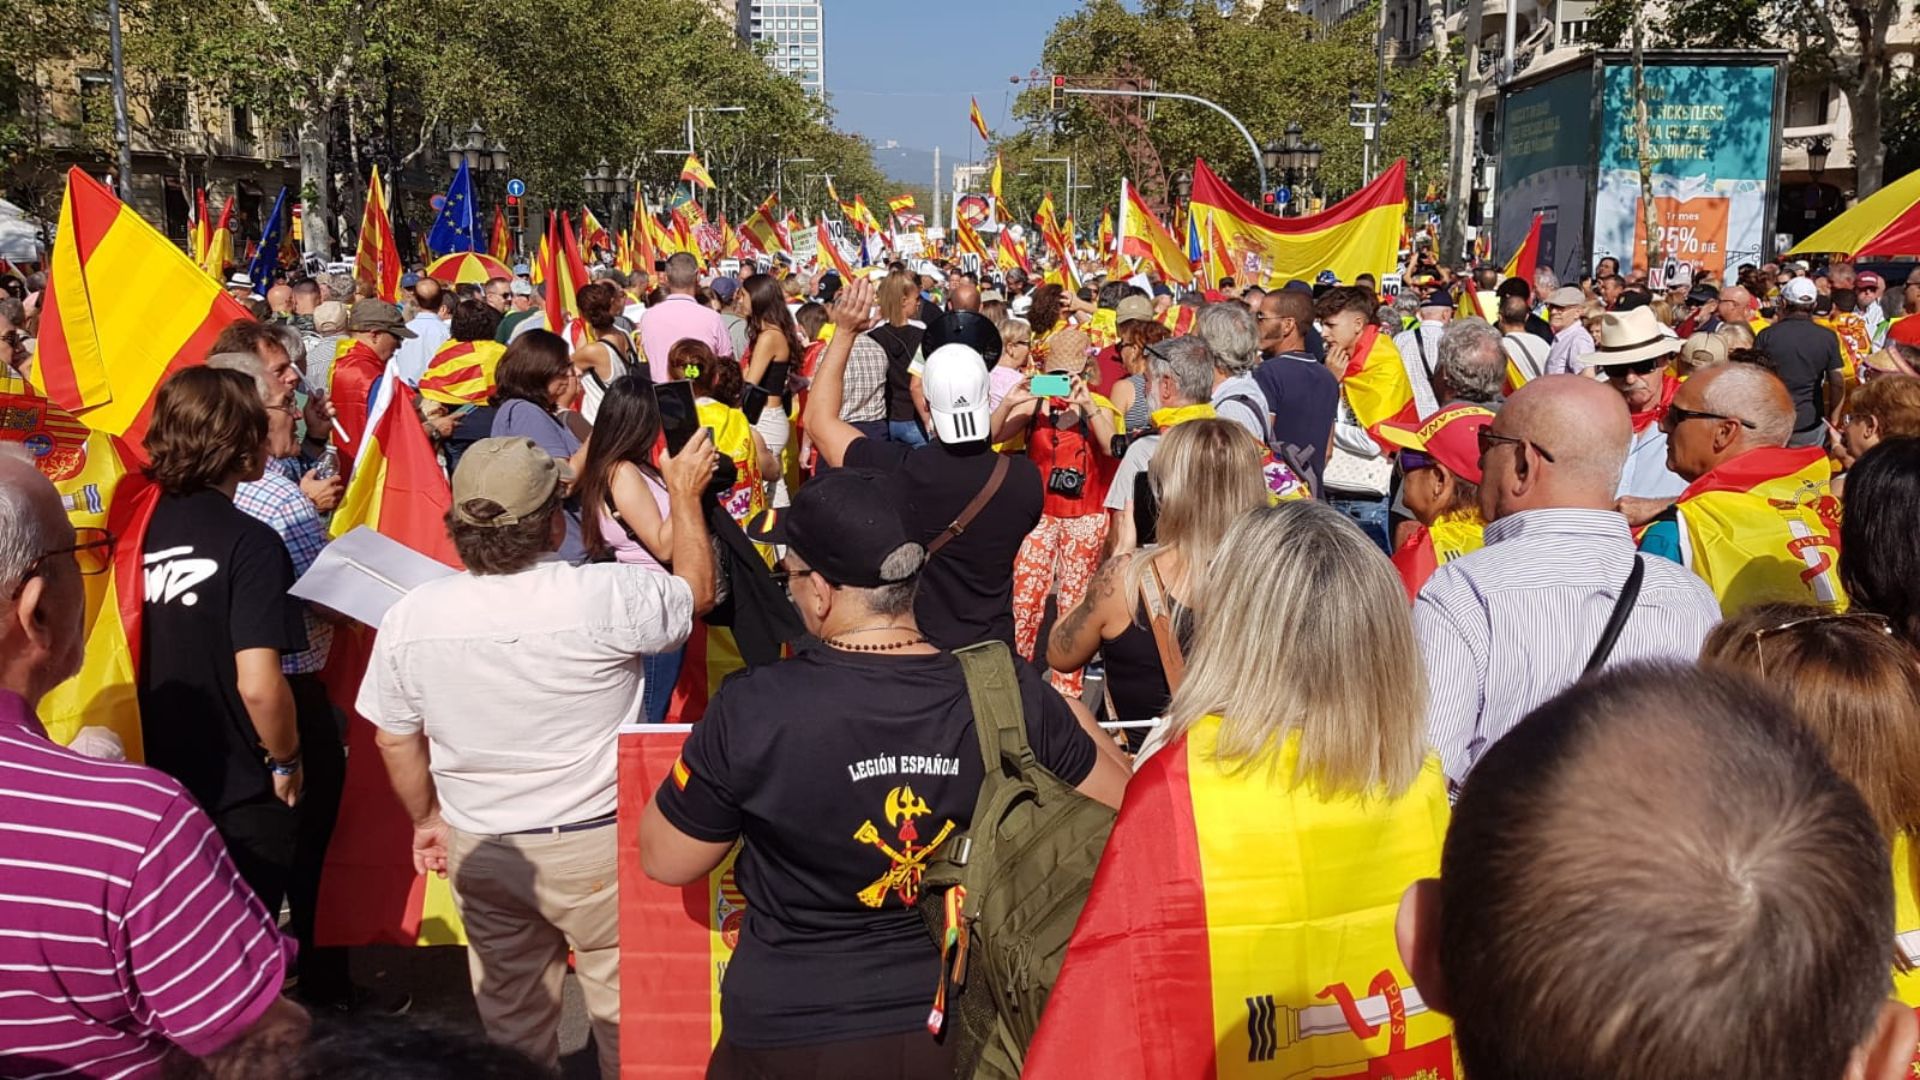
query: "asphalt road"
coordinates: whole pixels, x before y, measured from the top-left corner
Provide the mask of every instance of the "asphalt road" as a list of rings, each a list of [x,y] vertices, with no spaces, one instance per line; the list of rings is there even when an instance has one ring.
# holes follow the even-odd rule
[[[351,974],[356,984],[382,991],[401,991],[413,997],[409,1015],[452,1028],[485,1034],[471,996],[466,948],[450,946],[408,948],[393,946],[375,946],[351,949]],[[560,1040],[562,1077],[566,1080],[596,1080],[598,1073],[595,1050],[577,981],[570,973],[565,980]]]

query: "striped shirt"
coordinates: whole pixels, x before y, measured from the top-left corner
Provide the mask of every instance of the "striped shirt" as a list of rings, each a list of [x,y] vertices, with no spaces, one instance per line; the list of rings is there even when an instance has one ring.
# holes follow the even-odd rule
[[[174,1047],[201,1058],[226,1047],[262,1016],[278,996],[293,948],[237,873],[209,820],[175,781],[146,766],[87,759],[53,744],[23,698],[0,690],[0,1077],[155,1077]]]
[[[1624,517],[1611,511],[1541,508],[1504,517],[1486,526],[1484,547],[1438,567],[1414,603],[1413,621],[1429,684],[1428,735],[1452,783],[1462,782],[1484,751],[1536,707],[1576,681],[1600,637],[1637,554]],[[1641,591],[1609,659],[1609,665],[1648,659],[1695,660],[1708,631],[1720,620],[1720,608],[1711,590],[1697,576],[1666,560],[1648,557]]]

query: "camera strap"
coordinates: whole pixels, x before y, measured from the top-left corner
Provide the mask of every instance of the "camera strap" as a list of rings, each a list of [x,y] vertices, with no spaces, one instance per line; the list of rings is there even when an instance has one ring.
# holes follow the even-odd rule
[[[1010,468],[1010,459],[1003,454],[995,453],[996,461],[991,474],[985,484],[954,520],[927,546],[927,558],[931,558],[953,539],[962,534],[971,523],[986,506],[1001,487]]]

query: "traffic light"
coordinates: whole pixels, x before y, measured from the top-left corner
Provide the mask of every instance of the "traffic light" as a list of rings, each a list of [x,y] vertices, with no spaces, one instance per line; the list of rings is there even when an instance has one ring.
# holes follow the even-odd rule
[[[1052,75],[1050,85],[1050,111],[1057,112],[1061,110],[1064,104],[1066,78],[1062,75]]]
[[[1277,199],[1275,192],[1271,191],[1266,191],[1263,195],[1263,203],[1269,207],[1276,205]]]

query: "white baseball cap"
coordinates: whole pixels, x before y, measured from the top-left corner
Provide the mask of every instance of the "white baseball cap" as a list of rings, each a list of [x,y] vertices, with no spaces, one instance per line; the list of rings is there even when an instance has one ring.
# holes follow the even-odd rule
[[[987,440],[990,436],[989,375],[988,366],[978,351],[963,344],[951,343],[941,346],[925,358],[922,374],[923,389],[938,437],[942,443],[953,444]]]
[[[1811,279],[1804,277],[1797,277],[1785,283],[1781,288],[1781,297],[1789,303],[1814,303],[1818,297],[1818,291]]]

